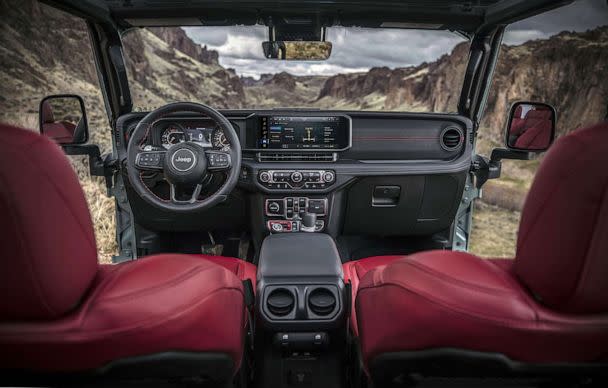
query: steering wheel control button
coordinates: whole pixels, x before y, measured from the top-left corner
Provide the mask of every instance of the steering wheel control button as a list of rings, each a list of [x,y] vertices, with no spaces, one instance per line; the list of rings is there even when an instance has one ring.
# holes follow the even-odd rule
[[[186,172],[191,170],[195,166],[197,162],[197,158],[195,154],[191,149],[184,148],[175,152],[171,157],[171,164],[174,169],[180,172]]]
[[[164,152],[145,152],[137,155],[136,161],[136,165],[143,168],[162,168],[163,156]]]
[[[209,168],[213,169],[214,168],[226,168],[230,166],[230,158],[228,154],[222,153],[217,153],[213,152],[213,153],[209,152],[207,156],[209,163]]]

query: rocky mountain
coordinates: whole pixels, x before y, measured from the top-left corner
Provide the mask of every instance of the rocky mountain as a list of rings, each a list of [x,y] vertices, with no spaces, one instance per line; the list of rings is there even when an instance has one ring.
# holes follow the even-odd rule
[[[242,82],[233,70],[222,67],[218,60],[218,53],[195,43],[179,28],[151,28],[134,30],[123,37],[124,52],[134,104],[139,108],[144,109],[159,106],[172,101],[196,101],[222,108],[241,108],[245,106],[245,95]]]
[[[459,44],[449,53],[432,62],[404,68],[374,68],[367,72],[330,76],[296,76],[288,73],[262,74],[260,78],[240,77],[233,70],[221,67],[218,53],[193,42],[181,28],[162,28],[136,29],[122,37],[133,99],[137,108],[148,109],[175,100],[199,101],[223,108],[311,107],[325,109],[356,109],[454,112],[456,107],[468,54],[468,43]],[[603,118],[608,94],[608,26],[583,33],[564,32],[549,39],[532,41],[516,46],[503,46],[496,70],[486,116],[481,125],[489,129],[480,135],[484,143],[499,144],[506,111],[510,103],[517,99],[540,100],[554,104],[558,108],[560,132]],[[0,102],[5,106],[2,116],[19,115],[24,109],[33,114],[42,95],[63,92],[82,94],[95,105],[95,115],[103,118],[102,104],[84,23],[35,1],[0,0],[0,7],[4,16],[0,25]]]
[[[468,51],[468,43],[462,43],[455,47],[451,54],[440,57],[437,61],[404,68],[390,69],[386,67],[372,69],[366,73],[346,74],[340,74],[329,78],[320,91],[318,104],[334,104],[380,110],[435,111],[444,112],[455,111]]]
[[[318,98],[319,92],[328,77],[324,76],[295,76],[285,72],[274,74],[262,74],[259,80],[245,79],[245,85],[246,100],[249,106],[260,108],[293,107],[313,107]]]
[[[489,132],[496,137],[490,139],[493,143],[501,141],[500,132],[504,125],[504,119],[509,105],[515,100],[541,101],[549,103],[556,107],[558,115],[558,135],[588,124],[600,121],[606,114],[608,102],[608,25],[594,30],[579,33],[563,32],[546,40],[534,40],[518,46],[503,46],[494,76],[492,90],[488,99],[487,114],[482,123],[484,127],[500,130]]]

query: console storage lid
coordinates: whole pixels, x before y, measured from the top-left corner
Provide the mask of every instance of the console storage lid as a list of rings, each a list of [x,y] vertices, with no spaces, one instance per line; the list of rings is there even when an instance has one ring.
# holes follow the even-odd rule
[[[317,233],[292,233],[290,234],[276,234],[268,236],[264,241],[260,253],[258,271],[258,279],[264,279],[280,277],[285,278],[316,277],[343,277],[342,267],[340,257],[334,241],[329,235]]]

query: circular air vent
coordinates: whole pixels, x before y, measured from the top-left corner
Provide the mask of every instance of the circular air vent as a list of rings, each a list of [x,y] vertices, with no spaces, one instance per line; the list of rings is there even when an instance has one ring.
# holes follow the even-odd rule
[[[328,315],[334,310],[336,303],[336,299],[333,293],[329,290],[325,288],[317,288],[310,293],[308,300],[308,305],[311,311],[317,315],[322,316]]]
[[[448,151],[454,151],[460,148],[463,142],[464,138],[463,134],[461,129],[456,127],[446,127],[442,132],[440,136],[440,141],[442,148]]]
[[[295,300],[294,296],[292,292],[288,290],[283,288],[273,290],[268,296],[267,301],[267,306],[269,311],[273,314],[277,316],[284,316],[290,313],[294,306]]]

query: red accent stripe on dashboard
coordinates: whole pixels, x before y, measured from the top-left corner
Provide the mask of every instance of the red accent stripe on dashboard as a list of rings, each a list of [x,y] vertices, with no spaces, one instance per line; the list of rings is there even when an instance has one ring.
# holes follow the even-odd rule
[[[401,136],[397,137],[393,136],[362,136],[360,137],[355,137],[354,140],[362,140],[381,141],[385,140],[404,141],[419,141],[434,140],[438,140],[440,137],[420,136],[415,137],[405,136]]]

